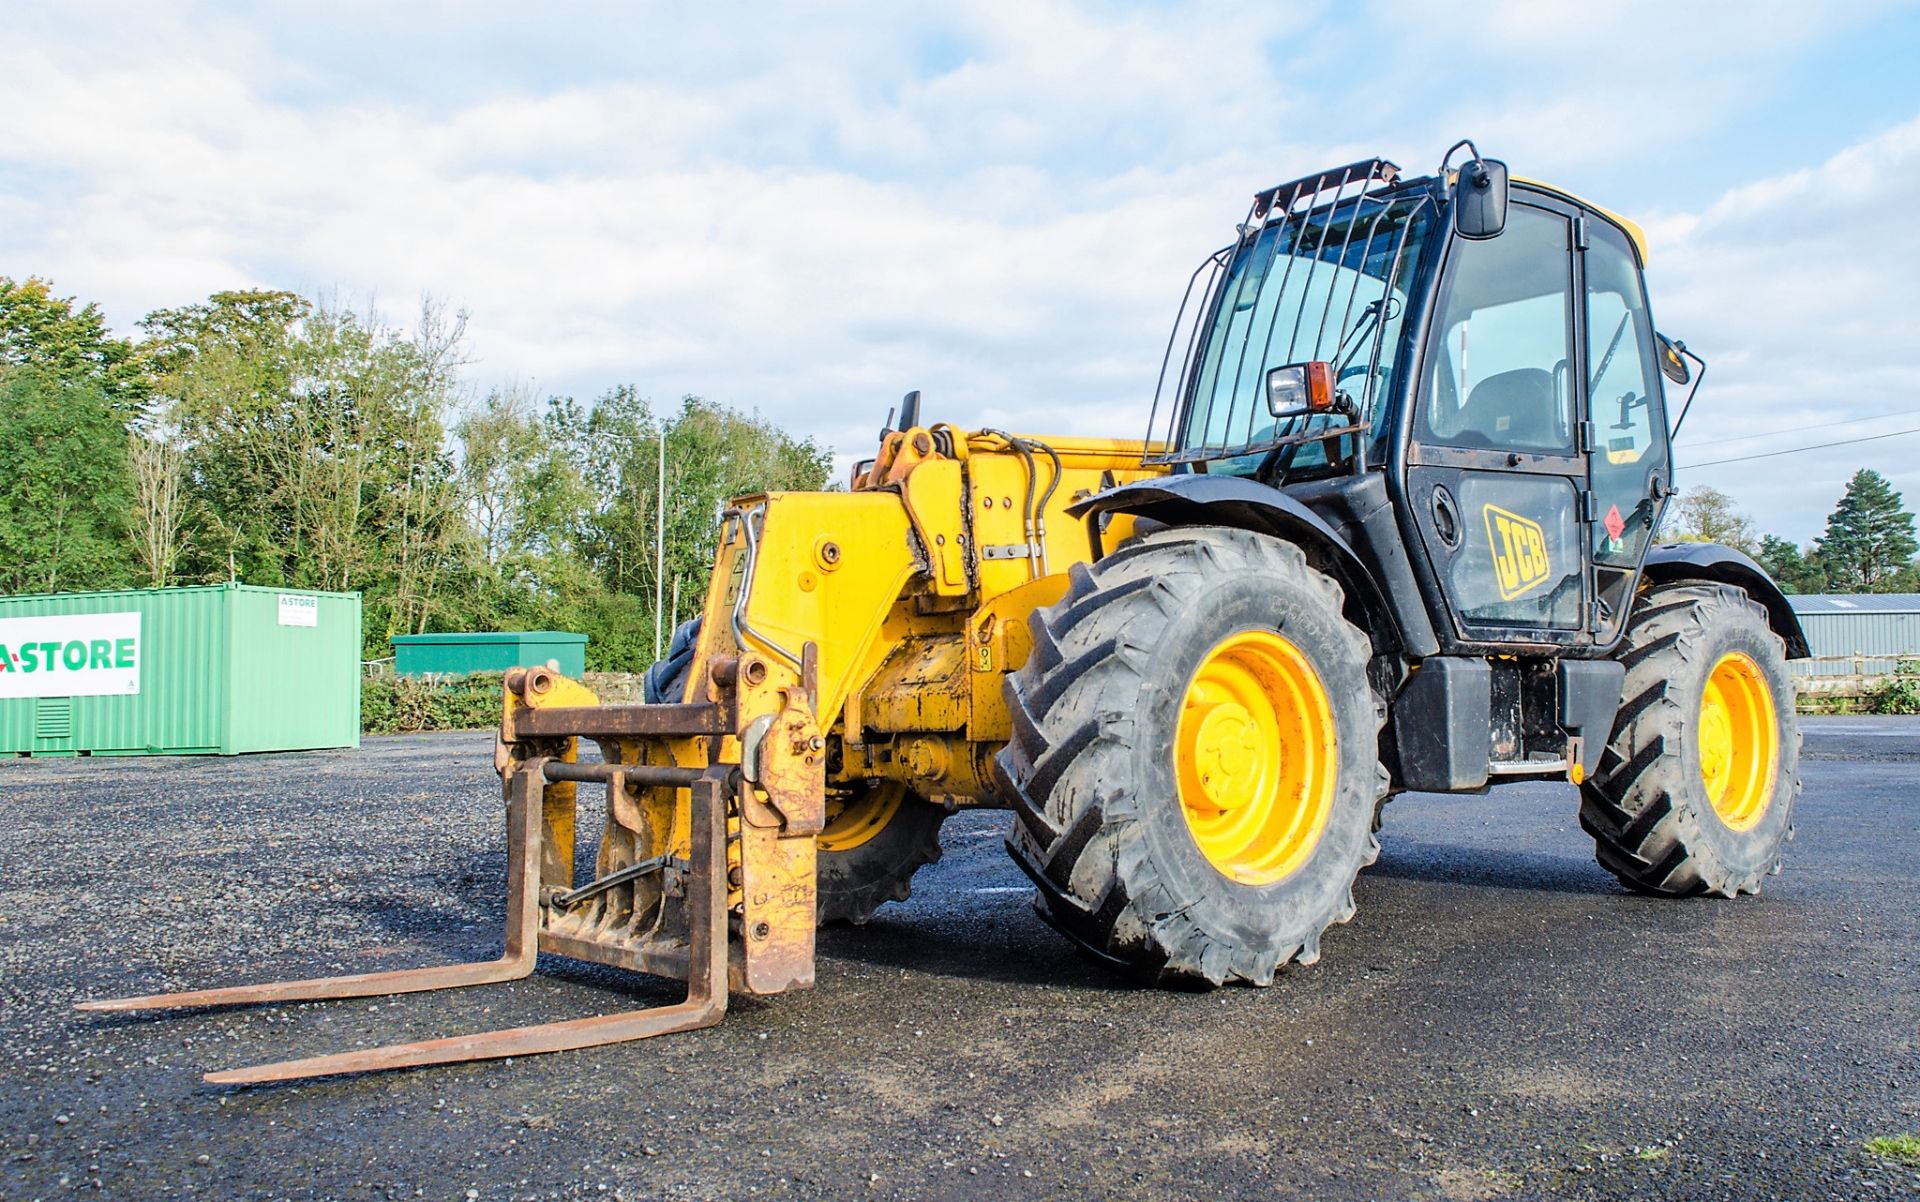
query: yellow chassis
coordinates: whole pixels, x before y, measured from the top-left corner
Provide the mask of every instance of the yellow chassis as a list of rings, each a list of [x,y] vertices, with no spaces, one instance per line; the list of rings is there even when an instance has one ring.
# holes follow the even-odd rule
[[[811,985],[817,908],[816,853],[833,795],[894,781],[928,803],[951,807],[998,804],[988,783],[991,758],[1011,734],[1002,681],[1031,654],[1028,615],[1064,595],[1067,569],[1092,557],[1089,532],[1065,507],[1106,488],[1156,474],[1139,442],[1013,436],[935,426],[890,433],[848,491],[743,496],[726,511],[695,658],[680,700],[661,705],[605,706],[584,686],[541,667],[508,673],[495,764],[502,778],[509,870],[505,950],[495,961],[89,1002],[82,1009],[118,1011],[381,995],[483,984],[527,976],[541,951],[687,981],[687,999],[672,1006],[338,1054],[211,1074],[212,1082],[248,1083],[546,1052],[638,1039],[719,1022],[731,990],[768,995]],[[588,881],[575,866],[580,784],[605,788],[604,824]],[[1132,534],[1132,518],[1113,517],[1101,540],[1111,547]],[[582,741],[598,747],[599,762],[580,762]]]
[[[937,426],[891,433],[845,492],[769,493],[738,498],[725,513],[692,668],[676,705],[598,708],[583,685],[542,673],[542,689],[509,690],[500,746],[503,775],[532,753],[572,757],[578,736],[594,739],[608,763],[738,772],[728,843],[733,988],[767,994],[812,983],[817,841],[832,797],[878,782],[899,782],[924,802],[950,808],[999,804],[989,783],[991,758],[1012,734],[1002,682],[1031,652],[1028,615],[1064,594],[1067,568],[1092,556],[1089,530],[1064,509],[1102,489],[1151,475],[1140,442],[1012,436]],[[636,862],[685,860],[695,819],[688,788],[649,787],[610,792],[595,874],[601,880]],[[546,919],[566,934],[553,947],[579,957],[581,931],[623,930],[627,965],[671,972],[678,960],[647,953],[648,936],[631,925],[664,907],[657,894],[674,886],[666,873],[658,880],[624,882],[602,902]],[[546,888],[571,888],[574,799],[566,786],[548,787]],[[566,728],[528,719],[522,709],[566,709]],[[1110,544],[1130,535],[1132,519],[1121,517],[1102,536]],[[579,735],[554,742],[560,728]]]

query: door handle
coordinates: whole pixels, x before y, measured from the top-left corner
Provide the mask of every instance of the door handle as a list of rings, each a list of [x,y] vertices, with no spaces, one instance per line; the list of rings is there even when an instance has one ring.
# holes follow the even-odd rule
[[[1445,546],[1455,550],[1460,544],[1460,526],[1457,508],[1451,493],[1443,486],[1436,485],[1431,495],[1430,502],[1435,532]]]

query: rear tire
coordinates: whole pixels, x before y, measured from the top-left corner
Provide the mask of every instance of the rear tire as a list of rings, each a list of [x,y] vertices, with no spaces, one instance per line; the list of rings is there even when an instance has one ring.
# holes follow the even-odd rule
[[[1312,568],[1299,548],[1271,537],[1228,527],[1156,529],[1093,565],[1074,565],[1067,597],[1031,617],[1035,652],[1006,685],[1015,736],[996,759],[1002,787],[1016,810],[1008,850],[1037,887],[1034,906],[1041,917],[1097,959],[1162,983],[1271,983],[1280,964],[1317,960],[1324,930],[1353,916],[1353,879],[1379,852],[1371,828],[1388,780],[1378,761],[1378,733],[1386,711],[1368,683],[1369,639],[1342,616],[1342,593],[1331,579]],[[1271,665],[1237,678],[1262,684],[1251,696],[1305,698],[1296,705],[1272,703],[1282,732],[1303,713],[1318,714],[1330,739],[1246,743],[1256,761],[1282,770],[1256,779],[1291,781],[1289,765],[1317,764],[1302,790],[1237,789],[1244,777],[1217,748],[1195,744],[1185,721],[1212,722],[1205,680],[1222,651],[1250,639],[1276,647],[1274,665],[1289,655],[1303,665],[1295,694],[1265,686],[1281,672]],[[1221,856],[1221,834],[1209,823],[1235,821],[1243,808],[1277,816],[1261,819],[1242,859]],[[1227,807],[1217,815],[1193,803],[1196,771]],[[1290,832],[1266,845],[1258,842],[1270,830]],[[1241,798],[1274,798],[1262,809]]]
[[[897,781],[862,784],[837,810],[830,799],[828,823],[819,838],[817,862],[818,923],[845,922],[863,926],[881,905],[910,897],[912,877],[919,868],[942,858],[938,834],[948,812],[920,798]]]
[[[1800,738],[1784,644],[1768,625],[1766,611],[1742,589],[1722,584],[1690,583],[1651,589],[1640,598],[1616,657],[1627,666],[1620,710],[1594,776],[1582,785],[1581,824],[1595,840],[1598,862],[1634,891],[1669,897],[1758,893],[1764,876],[1780,871],[1784,845],[1793,836],[1792,808],[1801,788],[1797,770]]]
[[[696,617],[680,624],[672,633],[665,657],[651,665],[642,677],[642,701],[647,704],[678,704],[682,702],[698,641],[701,619]]]
[[[942,858],[938,834],[947,812],[909,793],[904,785],[864,783],[829,802],[829,820],[821,835],[817,857],[817,920],[820,925],[843,921],[862,926],[882,904],[909,898],[911,877],[919,868]],[[675,628],[666,657],[650,667],[643,677],[643,699],[647,704],[682,703],[699,636],[701,618],[695,617]]]

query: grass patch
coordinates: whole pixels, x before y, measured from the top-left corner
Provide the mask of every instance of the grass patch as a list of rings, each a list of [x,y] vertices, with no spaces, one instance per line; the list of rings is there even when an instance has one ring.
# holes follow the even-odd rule
[[[1912,1134],[1877,1137],[1866,1141],[1864,1147],[1867,1152],[1884,1159],[1907,1165],[1920,1166],[1920,1137]]]
[[[1668,1147],[1655,1145],[1637,1149],[1633,1152],[1637,1159],[1644,1162],[1653,1162],[1661,1160],[1667,1157],[1671,1151]]]
[[[1900,659],[1896,671],[1882,679],[1869,689],[1862,700],[1866,712],[1876,714],[1911,715],[1920,713],[1920,661]]]

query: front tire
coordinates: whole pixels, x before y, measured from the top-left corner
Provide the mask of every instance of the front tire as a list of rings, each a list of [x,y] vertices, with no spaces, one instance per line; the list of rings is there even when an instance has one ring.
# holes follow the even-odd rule
[[[1768,624],[1766,611],[1743,590],[1730,585],[1691,583],[1651,589],[1640,598],[1617,657],[1627,666],[1620,710],[1595,775],[1582,785],[1581,824],[1595,840],[1598,862],[1635,891],[1670,897],[1758,893],[1764,876],[1780,871],[1784,846],[1792,836],[1792,808],[1799,793],[1798,760],[1800,737],[1784,643]]]
[[[1280,964],[1317,960],[1324,930],[1353,916],[1353,879],[1379,852],[1371,827],[1387,779],[1378,762],[1378,734],[1385,711],[1368,682],[1369,639],[1342,616],[1342,592],[1291,543],[1235,528],[1191,527],[1154,530],[1092,566],[1074,565],[1066,598],[1031,617],[1035,652],[1007,682],[1014,737],[996,759],[1002,784],[1016,811],[1008,849],[1037,887],[1036,912],[1097,959],[1163,983],[1271,983]]]

